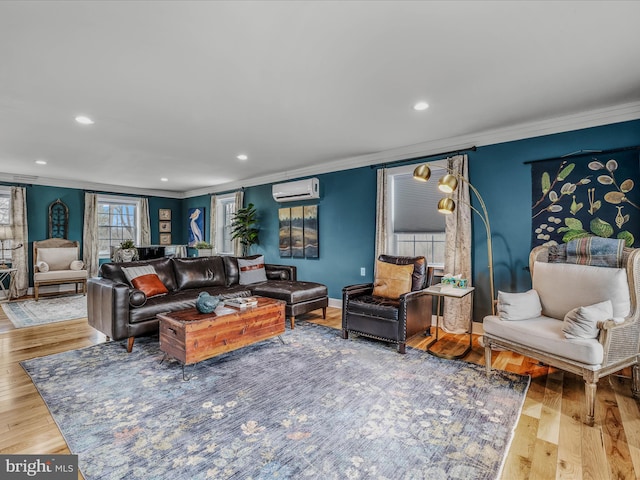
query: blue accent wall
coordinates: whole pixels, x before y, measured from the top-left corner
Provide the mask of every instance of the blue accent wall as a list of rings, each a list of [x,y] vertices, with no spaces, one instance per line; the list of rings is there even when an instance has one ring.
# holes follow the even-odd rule
[[[259,214],[260,226],[260,245],[253,248],[252,253],[264,253],[267,262],[297,265],[299,279],[323,283],[328,286],[330,298],[341,298],[342,286],[358,283],[371,282],[374,263],[376,184],[376,170],[367,167],[316,176],[320,179],[321,199],[316,202],[277,203],[272,198],[270,185],[250,187],[245,192],[245,205],[251,202],[255,204]],[[482,195],[488,210],[492,229],[495,285],[496,290],[515,292],[531,288],[530,275],[526,269],[530,250],[531,206],[531,180],[530,167],[523,162],[563,155],[581,150],[604,150],[640,144],[640,120],[633,121],[485,146],[469,153],[469,179]],[[320,259],[304,259],[280,258],[278,247],[278,208],[317,202],[319,207]],[[474,299],[474,320],[479,321],[491,311],[489,287],[486,232],[481,219],[474,213],[472,254],[473,282],[477,290]],[[360,276],[360,267],[366,267],[366,277]],[[477,201],[472,195],[472,204],[479,209]]]
[[[278,203],[272,198],[271,184],[246,189],[244,204],[253,203],[257,209],[260,228],[260,244],[252,247],[252,253],[264,253],[266,263],[294,265],[298,268],[298,279],[326,284],[331,298],[342,298],[342,287],[353,284],[371,282],[373,277],[375,234],[376,170],[369,167],[318,175],[320,186],[320,199],[314,201]],[[280,258],[278,240],[278,209],[307,204],[318,204],[319,238],[319,259]],[[360,276],[360,267],[366,267],[366,277]]]

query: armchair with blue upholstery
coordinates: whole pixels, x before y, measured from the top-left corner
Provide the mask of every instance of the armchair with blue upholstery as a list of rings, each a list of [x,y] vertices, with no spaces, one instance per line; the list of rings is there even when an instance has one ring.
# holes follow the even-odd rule
[[[402,270],[410,275],[407,285],[407,289],[395,298],[377,295],[377,282],[343,287],[342,322],[342,337],[347,339],[350,332],[356,334],[396,344],[399,353],[405,353],[406,340],[417,333],[426,331],[431,327],[432,311],[432,296],[423,290],[432,284],[433,267],[428,267],[424,256],[410,257],[379,255],[378,266],[382,263],[400,266],[412,266]]]

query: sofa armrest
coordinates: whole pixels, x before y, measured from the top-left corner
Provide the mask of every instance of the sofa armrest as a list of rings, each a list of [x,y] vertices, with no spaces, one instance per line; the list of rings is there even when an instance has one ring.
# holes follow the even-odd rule
[[[130,294],[132,290],[128,285],[99,277],[94,277],[87,280],[88,293],[87,296],[88,322],[91,326],[114,340],[120,340],[129,337],[129,328]]]
[[[268,279],[286,280],[293,281],[297,281],[297,267],[289,265],[265,264],[265,271]]]

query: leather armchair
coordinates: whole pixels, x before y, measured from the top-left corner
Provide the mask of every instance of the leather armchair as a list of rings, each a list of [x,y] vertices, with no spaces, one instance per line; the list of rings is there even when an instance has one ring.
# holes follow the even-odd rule
[[[373,295],[374,283],[351,285],[343,288],[342,320],[342,338],[348,338],[349,332],[396,344],[398,352],[404,354],[406,349],[406,340],[417,333],[426,331],[430,328],[432,315],[432,296],[423,289],[431,285],[433,277],[433,267],[428,267],[424,257],[409,257],[380,255],[378,261],[400,265],[414,265],[411,290],[403,294],[396,300],[381,297]]]

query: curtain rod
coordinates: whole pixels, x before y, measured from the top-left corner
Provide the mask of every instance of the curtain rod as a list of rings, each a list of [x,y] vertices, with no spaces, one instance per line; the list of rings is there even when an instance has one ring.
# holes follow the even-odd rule
[[[478,147],[474,146],[468,148],[455,150],[428,155],[398,160],[391,162],[375,164],[370,166],[371,169],[378,168],[385,168],[391,166],[398,166],[404,164],[408,164],[415,161],[428,159],[434,157],[444,156],[448,156],[458,154],[469,151],[476,151]]]
[[[637,146],[627,147],[605,150],[582,150],[574,152],[560,156],[556,156],[548,158],[536,160],[532,160],[523,162],[524,165],[540,162],[560,159],[561,158],[573,158],[591,155],[604,155],[612,153],[625,151],[640,150],[640,145]]]

